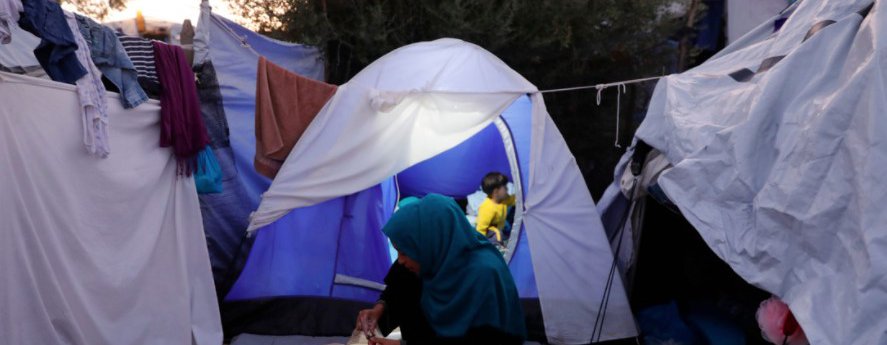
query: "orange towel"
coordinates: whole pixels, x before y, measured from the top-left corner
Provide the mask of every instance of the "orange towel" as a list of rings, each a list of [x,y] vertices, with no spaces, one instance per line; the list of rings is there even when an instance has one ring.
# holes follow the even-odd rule
[[[258,173],[273,179],[294,146],[310,123],[336,91],[337,86],[300,76],[272,63],[264,58],[260,58],[258,64],[255,123],[256,139],[256,153],[254,165]]]

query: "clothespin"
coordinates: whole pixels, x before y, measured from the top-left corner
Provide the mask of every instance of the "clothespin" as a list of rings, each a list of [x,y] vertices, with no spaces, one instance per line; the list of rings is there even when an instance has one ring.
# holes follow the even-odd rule
[[[623,82],[612,84],[598,84],[594,86],[597,91],[596,98],[596,103],[599,107],[602,99],[602,91],[606,89],[609,86],[616,86],[617,90],[617,97],[616,122],[615,147],[622,148],[619,142],[620,125],[621,103],[621,94],[626,93],[627,91],[627,85]]]
[[[621,103],[621,94],[626,93],[627,91],[627,85],[624,83],[619,83],[616,85],[617,89],[617,102],[616,121],[616,125],[615,142],[614,144],[616,148],[622,148],[619,142],[620,131]]]

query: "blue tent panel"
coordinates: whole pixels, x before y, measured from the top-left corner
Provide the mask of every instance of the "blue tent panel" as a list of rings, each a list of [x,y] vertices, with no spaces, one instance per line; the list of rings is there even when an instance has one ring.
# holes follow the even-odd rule
[[[391,264],[389,253],[389,242],[381,230],[384,225],[390,218],[394,210],[397,193],[393,179],[389,179],[380,185],[347,198],[340,232],[336,258],[336,274],[339,274],[381,283],[388,271]],[[353,286],[336,284],[333,288],[331,296],[350,300],[373,301],[378,300],[379,291]]]
[[[523,189],[524,200],[532,191],[527,189],[528,184],[532,121],[531,117],[532,109],[532,104],[529,97],[525,96],[517,99],[501,116],[511,132],[521,176],[521,185]],[[526,227],[522,226],[509,266],[518,288],[519,294],[522,298],[539,298],[527,240]]]
[[[361,287],[337,286],[333,283],[336,273],[381,283],[390,265],[387,241],[381,229],[390,216],[394,206],[394,182],[390,179],[381,184],[349,196],[335,199],[313,206],[296,209],[280,220],[258,231],[256,240],[245,268],[225,300],[237,300],[278,296],[301,296],[334,297],[371,302],[377,299],[379,292]]]
[[[478,190],[482,179],[489,172],[497,171],[511,177],[508,159],[502,144],[502,138],[495,124],[491,124],[480,132],[464,142],[445,152],[411,167],[398,174],[398,182],[402,196],[417,196],[421,197],[430,193],[435,193],[455,197],[464,197]]]
[[[226,300],[235,300],[276,296],[329,296],[335,271],[335,254],[338,244],[339,230],[344,214],[345,198],[337,198],[318,205],[294,210],[279,221],[257,232],[257,237],[243,271],[227,296]],[[279,224],[287,224],[286,228]]]

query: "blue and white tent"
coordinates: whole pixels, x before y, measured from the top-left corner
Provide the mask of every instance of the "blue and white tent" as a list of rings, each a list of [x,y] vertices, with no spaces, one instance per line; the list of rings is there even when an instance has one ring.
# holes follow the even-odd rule
[[[552,343],[577,344],[636,336],[636,329],[621,281],[612,277],[612,254],[593,201],[571,153],[548,113],[538,89],[492,54],[475,45],[450,38],[406,46],[379,59],[341,87],[306,130],[271,185],[251,168],[255,149],[253,110],[257,58],[260,54],[297,73],[318,79],[323,75],[314,49],[288,47],[248,32],[214,14],[205,5],[195,40],[195,64],[210,59],[217,71],[229,126],[237,177],[246,187],[246,195],[263,197],[245,206],[255,207],[249,229],[256,239],[244,268],[221,307],[229,336],[246,331],[281,334],[333,335],[352,328],[356,311],[375,301],[392,260],[387,240],[380,230],[393,212],[399,197],[438,193],[462,198],[475,192],[484,173],[500,170],[514,179],[518,202],[508,260],[522,298],[541,307],[545,335]],[[274,315],[259,323],[260,314]]]

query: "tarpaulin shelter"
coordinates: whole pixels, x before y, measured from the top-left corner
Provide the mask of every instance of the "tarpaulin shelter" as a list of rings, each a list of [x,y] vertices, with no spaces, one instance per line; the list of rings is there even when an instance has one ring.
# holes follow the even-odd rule
[[[885,218],[885,181],[880,177],[887,163],[887,147],[879,135],[887,123],[884,118],[885,98],[884,57],[887,14],[884,3],[869,1],[801,1],[764,23],[697,68],[660,80],[643,123],[635,136],[662,153],[668,165],[654,181],[713,251],[745,280],[786,300],[812,344],[873,344],[886,342],[887,296],[882,288],[887,274]],[[786,22],[774,33],[774,21],[782,19]]]

